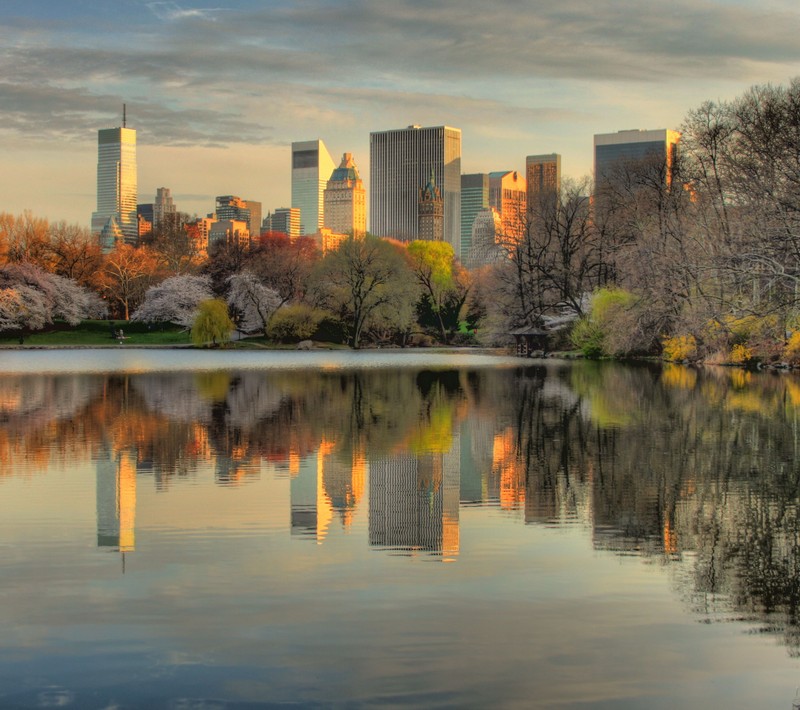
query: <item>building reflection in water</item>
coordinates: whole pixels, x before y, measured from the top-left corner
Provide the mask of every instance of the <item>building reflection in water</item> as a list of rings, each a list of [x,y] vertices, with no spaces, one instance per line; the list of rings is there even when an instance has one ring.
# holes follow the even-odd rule
[[[97,547],[110,547],[122,553],[134,551],[135,547],[135,525],[136,513],[137,469],[135,457],[129,450],[118,452],[108,451],[107,458],[99,460],[96,465],[96,501],[97,523]]]
[[[690,599],[694,611],[714,618],[713,605],[764,621],[764,628],[778,629],[800,656],[800,518],[797,492],[800,488],[800,380],[791,375],[771,377],[732,371],[636,367],[585,363],[460,372],[307,373],[273,376],[256,371],[197,380],[193,375],[0,377],[0,477],[30,475],[53,466],[95,461],[97,546],[125,553],[134,550],[138,475],[164,494],[180,490],[171,485],[204,472],[219,486],[233,486],[258,480],[265,464],[289,480],[291,535],[323,543],[337,524],[364,537],[367,544],[391,552],[454,559],[460,554],[459,505],[495,506],[532,525],[581,525],[597,551],[655,559],[675,567],[682,598]]]

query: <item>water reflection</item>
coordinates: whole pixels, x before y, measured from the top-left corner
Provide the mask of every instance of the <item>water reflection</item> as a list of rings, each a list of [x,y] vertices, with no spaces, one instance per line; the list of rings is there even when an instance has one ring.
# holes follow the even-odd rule
[[[461,555],[460,509],[465,506],[492,507],[527,524],[582,527],[597,550],[655,560],[672,570],[675,587],[690,609],[707,620],[748,619],[780,637],[793,654],[800,654],[797,613],[800,606],[800,470],[798,466],[800,383],[794,376],[753,375],[733,370],[698,371],[677,366],[628,368],[596,363],[524,367],[514,370],[481,369],[170,373],[0,377],[0,478],[40,475],[50,467],[91,462],[96,472],[96,545],[130,553],[136,549],[137,487],[150,485],[163,494],[180,495],[174,483],[196,479],[199,470],[211,470],[217,486],[238,488],[265,475],[288,478],[287,535],[323,544],[333,528],[349,531],[359,511],[368,517],[363,533],[369,545],[390,554],[409,554],[454,561]]]

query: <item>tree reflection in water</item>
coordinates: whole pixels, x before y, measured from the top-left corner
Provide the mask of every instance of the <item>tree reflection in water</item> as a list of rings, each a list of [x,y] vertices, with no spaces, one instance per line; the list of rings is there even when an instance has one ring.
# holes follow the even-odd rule
[[[193,477],[200,467],[212,467],[219,485],[241,485],[267,468],[292,479],[292,533],[321,540],[333,520],[346,528],[360,506],[369,511],[369,541],[374,546],[410,554],[435,554],[451,560],[459,553],[459,508],[468,505],[496,506],[531,524],[584,526],[597,550],[658,560],[670,569],[677,589],[693,612],[713,622],[734,618],[755,621],[763,631],[780,635],[793,655],[800,655],[798,608],[800,601],[798,426],[800,382],[794,375],[751,374],[736,370],[647,366],[627,367],[603,363],[551,363],[511,369],[240,372],[0,377],[0,477],[37,475],[51,462],[130,461],[139,480],[149,475],[159,490],[169,491],[175,479]]]

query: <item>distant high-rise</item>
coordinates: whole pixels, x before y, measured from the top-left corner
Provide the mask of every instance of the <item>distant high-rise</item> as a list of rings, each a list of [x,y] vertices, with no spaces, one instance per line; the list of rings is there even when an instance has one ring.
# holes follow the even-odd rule
[[[532,208],[541,195],[550,194],[559,194],[561,185],[561,155],[553,153],[542,155],[532,155],[526,157],[527,198],[528,206]]]
[[[471,252],[473,225],[476,217],[479,212],[489,207],[489,175],[484,173],[461,175],[461,251],[460,258],[465,264]]]
[[[388,236],[403,240],[417,239],[419,226],[419,190],[427,184],[432,172],[436,183],[441,191],[444,206],[443,225],[444,240],[453,246],[455,254],[460,254],[461,215],[461,130],[445,126],[430,127],[411,126],[407,128],[370,133],[370,231],[380,236]]]
[[[501,239],[505,241],[516,241],[522,237],[524,229],[527,210],[527,191],[525,178],[515,171],[498,171],[489,174],[489,204],[497,210],[501,219]]]
[[[267,214],[262,223],[262,232],[277,232],[285,234],[292,239],[300,236],[300,208],[278,208],[273,212]]]
[[[614,172],[623,169],[626,164],[640,163],[651,159],[664,167],[664,178],[668,186],[671,179],[671,172],[674,165],[680,136],[679,132],[666,129],[646,130],[637,130],[633,129],[609,134],[598,134],[594,136],[594,157],[595,191],[602,190],[605,182],[617,179]]]
[[[153,204],[153,228],[156,229],[161,226],[165,219],[169,219],[176,214],[176,207],[169,188],[162,187],[157,189],[155,201]]]
[[[300,234],[309,235],[316,233],[318,229],[324,226],[324,192],[328,181],[336,167],[323,141],[317,139],[292,143],[292,178],[291,193],[292,207],[300,209]]]
[[[359,235],[366,233],[366,192],[351,153],[344,153],[339,167],[333,170],[324,192],[324,226],[336,233]]]
[[[126,127],[123,114],[123,127],[98,130],[97,197],[97,210],[92,214],[91,229],[93,234],[100,235],[105,231],[106,235],[121,233],[124,242],[135,245],[138,240],[137,193],[136,130]],[[114,248],[114,243],[102,243],[103,249],[108,250]],[[116,224],[116,228],[108,223],[113,220]]]
[[[215,211],[218,221],[242,221],[246,223],[249,234],[256,236],[260,233],[261,223],[261,203],[256,201],[248,200],[244,200],[237,196],[231,195],[217,196]]]
[[[436,184],[433,172],[426,186],[420,189],[418,208],[419,216],[418,239],[428,241],[444,241],[444,204],[440,189]]]

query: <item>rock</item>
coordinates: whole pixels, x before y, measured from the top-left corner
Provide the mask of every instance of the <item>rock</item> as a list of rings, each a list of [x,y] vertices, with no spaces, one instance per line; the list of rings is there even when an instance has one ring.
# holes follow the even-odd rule
[[[313,341],[309,340],[305,340],[297,343],[297,350],[312,350],[314,347]]]

